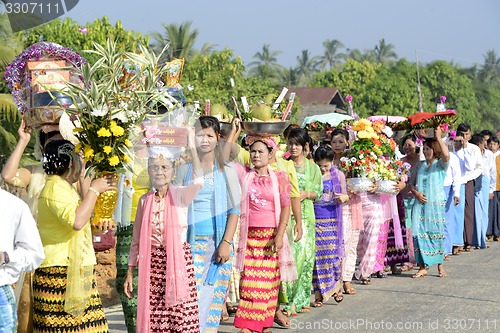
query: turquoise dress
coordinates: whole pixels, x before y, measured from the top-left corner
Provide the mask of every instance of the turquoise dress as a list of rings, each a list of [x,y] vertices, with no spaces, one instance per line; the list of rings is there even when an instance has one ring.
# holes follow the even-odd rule
[[[188,209],[188,222],[189,226],[187,237],[193,257],[198,298],[200,333],[217,333],[225,297],[228,289],[230,276],[232,268],[232,261],[230,260],[223,264],[216,263],[215,253],[222,240],[226,227],[229,215],[233,214],[240,215],[240,209],[239,204],[241,200],[239,182],[236,170],[229,164],[224,165],[224,169],[220,168],[216,161],[214,169],[204,175],[204,186],[198,193],[193,202]],[[174,185],[189,185],[192,181],[192,164],[188,163],[179,167],[176,177],[173,181]]]
[[[437,264],[442,264],[444,259],[444,247],[445,241],[444,228],[446,220],[445,216],[446,198],[444,191],[444,181],[449,163],[436,159],[429,165],[425,162],[419,166],[416,182],[418,191],[425,194],[427,201],[424,205],[420,201],[415,200],[412,211],[412,223],[413,239],[415,251],[415,256],[417,264],[424,264],[430,266]]]

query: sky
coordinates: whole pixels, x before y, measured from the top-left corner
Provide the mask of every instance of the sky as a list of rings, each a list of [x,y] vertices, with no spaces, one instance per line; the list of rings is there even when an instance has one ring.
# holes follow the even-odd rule
[[[198,29],[199,33],[195,47],[200,48],[205,43],[215,44],[215,49],[231,48],[248,64],[257,51],[261,51],[264,44],[269,44],[272,51],[280,51],[277,62],[289,68],[297,64],[296,57],[305,49],[309,50],[311,56],[320,55],[324,52],[323,42],[328,39],[341,41],[347,49],[372,50],[381,38],[393,45],[398,56],[415,62],[417,53],[420,62],[425,63],[435,60],[452,61],[466,67],[484,63],[484,54],[493,48],[500,57],[500,0],[420,0],[416,1],[398,0],[311,0],[307,1],[289,0],[215,0],[211,1],[193,0],[172,1],[162,0],[79,0],[78,5],[62,17],[69,17],[83,24],[107,15],[113,24],[119,19],[125,28],[148,34],[155,31],[164,32],[162,24],[192,22],[191,27]]]

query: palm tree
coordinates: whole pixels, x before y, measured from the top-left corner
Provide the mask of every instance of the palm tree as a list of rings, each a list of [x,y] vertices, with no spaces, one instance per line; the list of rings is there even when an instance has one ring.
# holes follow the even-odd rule
[[[385,63],[391,59],[397,60],[395,59],[399,58],[394,50],[394,45],[390,44],[386,44],[385,39],[380,39],[379,44],[375,46],[374,51],[375,61],[378,63]]]
[[[197,56],[205,56],[210,54],[213,52],[216,45],[214,44],[208,43],[204,43],[201,49],[200,50],[196,49],[193,49],[193,52],[191,57],[190,57],[191,59]]]
[[[481,67],[479,73],[479,77],[481,81],[488,85],[491,85],[496,83],[500,83],[500,57],[497,57],[495,50],[488,50],[484,57],[484,63]]]
[[[299,76],[299,79],[303,85],[307,85],[309,82],[313,74],[317,71],[316,66],[318,57],[310,57],[309,50],[305,49],[307,50],[302,50],[301,55],[296,57],[298,63],[297,68],[297,72]]]
[[[153,40],[152,45],[153,49],[157,52],[161,51],[164,47],[168,45],[164,60],[169,60],[173,58],[184,58],[187,62],[194,55],[194,46],[198,33],[198,29],[191,29],[191,22],[184,22],[179,25],[174,23],[172,24],[162,24],[165,31],[163,35],[158,32],[155,32],[150,35]],[[211,46],[207,47],[211,49]]]
[[[340,48],[344,48],[344,44],[337,40],[327,40],[322,43],[325,49],[323,56],[319,57],[319,61],[318,65],[321,70],[324,70],[327,64],[331,70],[335,65],[340,63],[344,59],[346,55],[338,52]]]
[[[347,57],[359,62],[363,62],[366,61],[371,62],[375,62],[374,50],[365,50],[365,53],[363,53],[359,50],[357,49],[353,49],[352,51],[351,49]]]
[[[273,81],[278,79],[279,73],[283,68],[282,66],[278,64],[277,57],[282,51],[270,51],[270,44],[264,44],[261,52],[257,52],[252,58],[256,60],[249,63],[249,73],[250,75],[259,77],[263,79],[268,79]]]
[[[298,86],[300,81],[299,76],[298,70],[297,68],[289,67],[288,69],[284,69],[284,70],[280,72],[280,81],[281,85],[289,87]]]

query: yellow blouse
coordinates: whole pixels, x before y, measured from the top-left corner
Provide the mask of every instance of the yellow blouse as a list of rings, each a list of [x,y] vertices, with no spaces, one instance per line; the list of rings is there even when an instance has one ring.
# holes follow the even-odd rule
[[[55,175],[48,175],[45,186],[40,194],[38,202],[38,226],[45,253],[45,258],[40,267],[63,266],[68,266],[69,260],[68,256],[69,250],[69,243],[75,233],[80,232],[84,233],[83,242],[79,247],[84,254],[83,265],[96,265],[96,260],[92,242],[92,235],[90,223],[87,223],[81,230],[77,231],[73,229],[76,214],[76,210],[80,203],[80,197],[78,193],[71,184],[59,176]]]

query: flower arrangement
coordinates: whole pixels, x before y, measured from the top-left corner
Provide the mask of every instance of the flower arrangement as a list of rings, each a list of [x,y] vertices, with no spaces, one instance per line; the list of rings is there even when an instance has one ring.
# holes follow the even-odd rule
[[[384,160],[394,158],[396,146],[396,142],[392,139],[380,134],[385,125],[383,121],[377,120],[372,122],[366,119],[361,119],[354,122],[351,126],[351,130],[356,131],[357,138],[351,144],[351,148],[341,160],[340,166],[341,170],[347,172],[355,177],[363,177],[377,180],[381,179],[381,174],[386,173],[387,169]]]
[[[31,76],[27,68],[27,62],[31,60],[39,60],[43,58],[50,58],[56,60],[62,60],[66,61],[73,67],[80,68],[87,63],[85,59],[75,52],[70,49],[55,43],[49,42],[39,42],[28,47],[15,58],[10,65],[6,66],[5,74],[4,78],[8,88],[12,91],[12,95],[17,107],[21,114],[25,114],[29,110],[30,106]]]
[[[177,103],[163,88],[161,80],[166,74],[167,69],[159,64],[160,55],[155,54],[144,46],[139,45],[140,54],[118,51],[114,42],[108,40],[105,46],[94,43],[95,50],[85,51],[98,55],[100,59],[92,66],[86,64],[77,70],[83,81],[83,85],[68,83],[67,90],[61,91],[70,96],[74,104],[74,108],[66,109],[76,127],[74,131],[80,143],[76,145],[75,150],[82,153],[87,166],[86,174],[100,174],[106,172],[122,172],[126,170],[131,170],[129,163],[132,155],[129,149],[140,132],[139,125],[149,113],[154,113],[158,106]]]
[[[376,162],[375,168],[379,176],[379,180],[404,181],[405,183],[408,179],[408,173],[411,167],[411,164],[393,158],[381,157]]]

